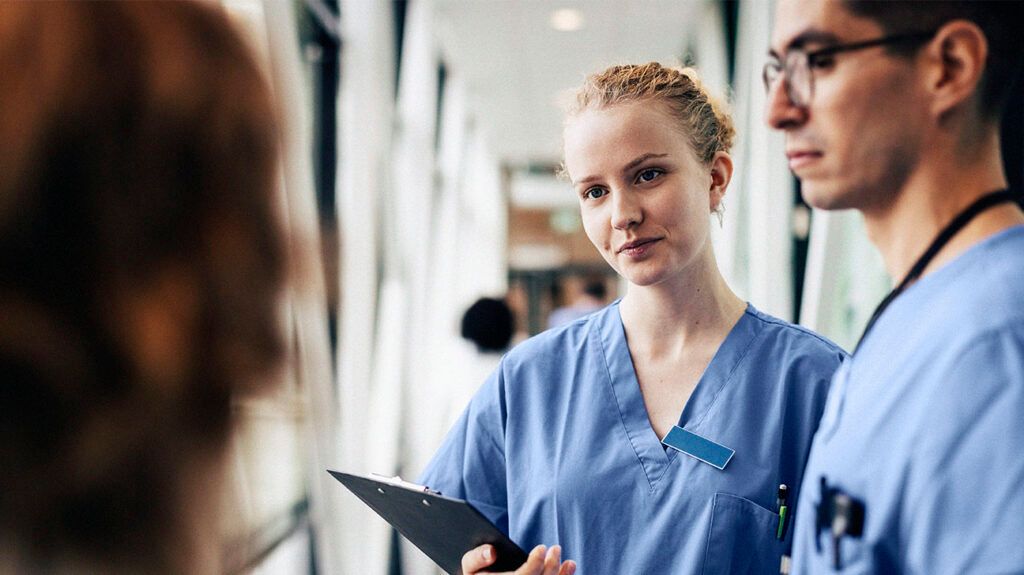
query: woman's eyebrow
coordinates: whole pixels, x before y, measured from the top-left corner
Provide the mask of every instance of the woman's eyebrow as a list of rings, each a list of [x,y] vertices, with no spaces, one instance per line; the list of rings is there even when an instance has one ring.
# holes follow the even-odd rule
[[[668,153],[646,153],[636,158],[625,165],[622,170],[624,172],[628,172],[641,164],[649,160],[667,157]]]
[[[670,154],[664,153],[645,153],[628,162],[621,170],[621,172],[627,172],[633,169],[639,165],[649,160],[666,157]],[[571,183],[575,186],[601,179],[600,175],[592,175],[580,179]]]

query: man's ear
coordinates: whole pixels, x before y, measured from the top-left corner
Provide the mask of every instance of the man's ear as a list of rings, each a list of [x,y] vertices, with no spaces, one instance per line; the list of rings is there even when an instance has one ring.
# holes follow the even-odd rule
[[[952,110],[973,100],[975,104],[981,79],[984,72],[989,48],[987,39],[981,29],[974,23],[964,20],[954,20],[941,27],[927,48],[929,60],[932,66],[927,78],[928,83],[927,87],[932,95],[931,111],[934,116],[939,117],[945,116]]]
[[[717,210],[725,194],[732,177],[734,167],[731,157],[727,152],[720,151],[715,154],[711,161],[710,168],[711,182],[709,192],[709,211],[713,212]]]

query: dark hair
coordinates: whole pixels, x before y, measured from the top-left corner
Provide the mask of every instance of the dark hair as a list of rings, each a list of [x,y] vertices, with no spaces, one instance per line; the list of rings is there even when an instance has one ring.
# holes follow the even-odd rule
[[[491,298],[481,298],[469,307],[462,317],[461,326],[461,333],[462,337],[472,342],[482,351],[501,351],[507,348],[514,332],[514,318],[511,310],[505,301]]]
[[[0,541],[11,541],[35,562],[78,558],[128,571],[182,572],[189,559],[181,546],[187,504],[185,486],[205,482],[196,470],[222,455],[230,427],[230,399],[236,392],[256,390],[283,357],[284,344],[276,316],[285,275],[284,246],[274,207],[277,141],[270,91],[251,52],[220,9],[194,2],[0,3],[0,318],[0,462]],[[159,337],[180,328],[170,368],[155,374],[144,368],[136,336]],[[138,307],[158,293],[167,304],[160,322],[139,324]]]
[[[880,25],[887,35],[913,31],[936,30],[948,22],[960,19],[975,23],[984,33],[990,45],[985,71],[980,84],[980,109],[984,117],[999,120],[1004,112],[1014,81],[1019,81],[1024,55],[1024,37],[1019,28],[1024,19],[1024,3],[1019,0],[961,0],[957,1],[937,0],[930,1],[912,0],[845,0],[845,5],[852,14],[873,20]]]
[[[607,290],[605,282],[601,279],[593,278],[586,282],[583,289],[584,293],[601,300],[605,299],[607,295]]]

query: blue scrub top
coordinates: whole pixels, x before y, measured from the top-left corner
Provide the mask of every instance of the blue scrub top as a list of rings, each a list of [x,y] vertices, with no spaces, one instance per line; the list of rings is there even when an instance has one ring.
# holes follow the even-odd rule
[[[450,496],[467,499],[527,551],[536,544],[561,544],[564,558],[577,561],[581,574],[777,573],[787,541],[776,541],[778,484],[788,484],[794,502],[811,439],[823,410],[829,379],[844,358],[844,351],[816,334],[766,315],[749,306],[714,356],[682,413],[677,425],[736,451],[724,471],[671,449],[666,451],[650,425],[633,366],[617,302],[592,315],[534,337],[509,352],[470,403],[419,481]]]
[[[1024,573],[1024,227],[1016,227],[984,240],[947,265],[918,281],[893,301],[875,325],[854,357],[837,373],[806,471],[794,545],[793,573],[833,573],[832,540],[827,531],[816,532],[815,511],[820,500],[820,479],[865,504],[863,535],[838,539],[842,573]]]

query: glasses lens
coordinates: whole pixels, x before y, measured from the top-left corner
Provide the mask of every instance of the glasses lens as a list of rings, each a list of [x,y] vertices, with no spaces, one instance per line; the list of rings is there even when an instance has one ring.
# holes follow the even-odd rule
[[[812,88],[812,79],[808,64],[808,57],[803,51],[793,50],[787,54],[785,65],[788,95],[795,106],[806,106],[810,103]]]
[[[766,93],[770,93],[778,80],[782,69],[781,63],[774,61],[769,61],[764,65],[762,73],[762,79]]]

